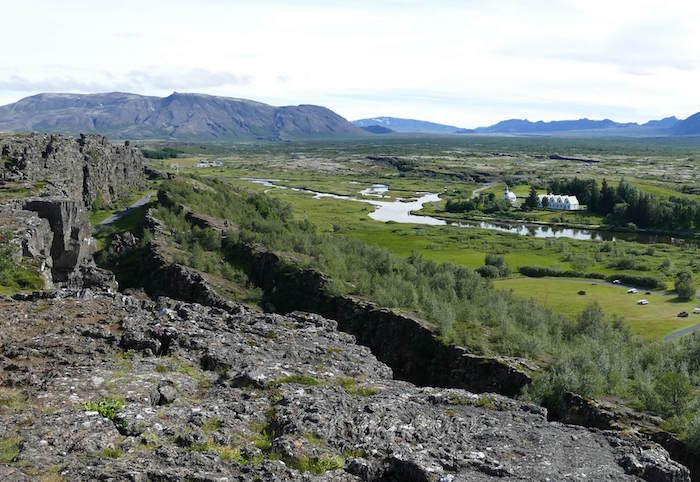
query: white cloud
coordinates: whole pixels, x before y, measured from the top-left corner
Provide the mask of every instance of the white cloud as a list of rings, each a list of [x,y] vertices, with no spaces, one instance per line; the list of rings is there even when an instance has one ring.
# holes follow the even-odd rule
[[[128,90],[162,96],[176,90],[245,97],[276,104],[321,103],[350,118],[390,115],[421,118],[470,127],[512,117],[537,119],[610,117],[623,121],[639,121],[671,114],[686,116],[700,110],[700,30],[694,25],[700,16],[700,4],[692,1],[618,0],[559,1],[531,0],[478,1],[438,0],[344,1],[330,0],[272,1],[180,0],[100,2],[69,0],[60,3],[32,0],[4,5],[0,42],[6,46],[0,66],[0,104],[42,91],[80,91]]]

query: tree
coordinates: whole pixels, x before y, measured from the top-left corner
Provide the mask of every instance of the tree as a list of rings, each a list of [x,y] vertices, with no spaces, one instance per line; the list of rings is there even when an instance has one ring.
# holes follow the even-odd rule
[[[675,415],[680,415],[685,409],[693,394],[693,387],[686,374],[677,372],[664,372],[657,377],[654,385],[654,389],[664,404],[663,410],[667,413],[662,414],[666,416]]]
[[[611,187],[610,187],[605,179],[603,179],[601,188],[600,192],[600,196],[598,204],[598,210],[599,214],[606,215],[610,213],[613,209],[616,201],[615,196],[615,190]]]
[[[536,187],[532,186],[531,185],[529,194],[527,198],[526,199],[525,204],[528,208],[532,209],[536,209],[538,206],[538,197]]]
[[[675,289],[680,300],[690,300],[694,298],[695,294],[695,288],[691,272],[682,271],[677,274],[675,281]]]
[[[545,197],[542,198],[542,208],[546,208],[545,209],[549,207],[549,198],[545,196]]]

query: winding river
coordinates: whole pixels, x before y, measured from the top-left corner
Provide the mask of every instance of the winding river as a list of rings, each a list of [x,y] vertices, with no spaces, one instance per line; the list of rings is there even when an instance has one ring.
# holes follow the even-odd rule
[[[427,203],[440,201],[439,193],[417,193],[421,197],[408,201],[403,200],[391,201],[380,200],[390,187],[383,184],[374,184],[370,187],[362,190],[357,193],[367,196],[377,197],[379,199],[371,199],[318,192],[303,188],[286,186],[275,184],[280,180],[256,178],[243,178],[241,179],[271,188],[289,190],[313,194],[315,199],[326,198],[339,199],[366,203],[377,207],[368,216],[377,221],[441,226],[448,225],[465,228],[477,228],[539,238],[569,238],[578,240],[597,241],[612,241],[621,240],[632,241],[644,244],[664,243],[678,245],[697,246],[697,241],[663,235],[638,232],[615,232],[604,230],[591,230],[531,224],[501,222],[469,221],[450,222],[434,217],[411,214],[420,210]]]

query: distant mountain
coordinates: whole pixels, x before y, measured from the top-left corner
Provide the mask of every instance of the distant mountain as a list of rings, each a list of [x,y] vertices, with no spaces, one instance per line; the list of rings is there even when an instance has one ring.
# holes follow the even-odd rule
[[[700,135],[700,111],[684,120],[677,122],[673,127],[673,133],[677,135]]]
[[[573,131],[614,129],[635,126],[638,124],[621,124],[608,119],[600,120],[593,120],[585,119],[556,121],[546,122],[542,121],[532,122],[528,120],[514,119],[499,122],[491,126],[474,129],[478,133],[520,133],[527,134],[564,132]]]
[[[359,127],[363,130],[370,133],[375,134],[389,134],[395,132],[393,130],[383,126],[379,125],[367,125],[369,126],[365,126]]]
[[[679,119],[674,116],[670,116],[672,117],[668,117],[658,120],[652,120],[645,123],[639,126],[645,128],[651,128],[670,129],[674,127],[679,123]]]
[[[0,107],[0,131],[30,131],[76,133],[98,133],[116,137],[137,139],[154,138],[189,140],[299,139],[306,138],[367,135],[366,133],[327,108],[311,105],[277,107],[249,100],[198,94],[176,93],[164,98],[125,93],[105,93],[101,94],[40,94],[25,98],[15,103]]]
[[[374,126],[379,126],[390,129],[395,132],[400,133],[446,134],[452,134],[463,133],[463,129],[454,126],[435,123],[421,120],[397,118],[393,117],[378,117],[356,120],[352,122],[356,127],[364,128]]]

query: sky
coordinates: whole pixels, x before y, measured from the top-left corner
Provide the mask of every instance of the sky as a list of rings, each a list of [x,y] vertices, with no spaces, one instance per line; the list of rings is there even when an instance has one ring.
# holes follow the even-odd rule
[[[488,125],[507,118],[538,120],[589,118],[642,122],[671,115],[684,118],[700,110],[700,1],[604,0],[567,1],[551,0],[430,0],[310,0],[290,1],[268,0],[139,0],[104,1],[98,0],[0,0],[1,19],[0,106],[40,92],[69,92],[86,93],[118,91],[164,96],[178,90],[253,99],[275,105],[322,104],[350,120],[379,116],[415,118],[467,127]]]

